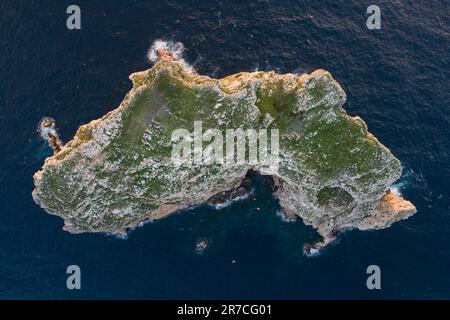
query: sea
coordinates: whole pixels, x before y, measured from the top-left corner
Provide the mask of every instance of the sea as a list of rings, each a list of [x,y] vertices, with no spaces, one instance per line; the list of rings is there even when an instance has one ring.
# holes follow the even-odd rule
[[[297,0],[209,1],[177,0],[56,0],[1,0],[0,8],[0,299],[450,299],[450,59],[450,6],[447,0]],[[70,141],[79,126],[98,118],[117,107],[131,87],[129,75],[153,66],[147,51],[157,39],[170,46],[197,72],[218,78],[238,72],[259,70],[303,74],[320,68],[330,71],[347,93],[345,108],[349,114],[363,117],[371,132],[402,161],[404,176],[392,187],[417,207],[417,214],[384,230],[343,232],[336,242],[314,257],[306,257],[302,251],[304,245],[318,239],[318,234],[299,220],[293,223],[284,221],[278,202],[271,194],[270,187],[258,177],[254,178],[252,196],[219,207],[199,206],[138,227],[124,237],[100,233],[71,234],[62,230],[63,219],[45,213],[32,199],[33,175],[51,153],[49,146],[39,136],[36,125],[45,116],[54,118],[62,141]],[[69,4],[80,7],[81,29],[68,30],[67,24]],[[370,4],[380,7],[380,29],[369,29],[366,24]],[[369,290],[367,268],[372,265],[379,266],[381,288]],[[67,267],[79,266],[81,288],[69,290]],[[195,249],[199,240],[205,240],[208,246],[201,252]]]

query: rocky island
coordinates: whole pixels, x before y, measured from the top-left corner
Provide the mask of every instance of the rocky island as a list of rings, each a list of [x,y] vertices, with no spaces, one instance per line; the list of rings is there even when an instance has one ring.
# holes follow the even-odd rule
[[[274,192],[286,217],[292,220],[299,216],[305,224],[313,226],[323,238],[316,243],[305,247],[306,253],[313,253],[335,239],[340,230],[345,228],[378,229],[389,227],[392,223],[407,218],[417,211],[409,201],[389,191],[389,187],[402,175],[400,161],[368,131],[362,118],[349,116],[343,108],[346,98],[344,91],[327,71],[321,70],[302,75],[267,72],[243,72],[219,79],[199,75],[187,68],[166,51],[158,50],[159,61],[150,69],[130,75],[133,86],[119,107],[100,118],[80,127],[72,140],[64,145],[56,144],[57,136],[48,135],[55,154],[46,159],[42,169],[35,173],[33,199],[48,213],[62,217],[65,222],[64,229],[73,233],[88,232],[123,233],[143,221],[162,218],[176,211],[217,199],[218,195],[239,194],[248,171],[255,171],[271,177]],[[197,121],[202,121],[203,127],[221,130],[236,129],[276,129],[279,134],[279,156],[276,170],[268,170],[258,163],[247,162],[236,165],[213,163],[173,164],[173,131],[182,128],[192,132]],[[53,122],[46,121],[45,126],[54,126]]]

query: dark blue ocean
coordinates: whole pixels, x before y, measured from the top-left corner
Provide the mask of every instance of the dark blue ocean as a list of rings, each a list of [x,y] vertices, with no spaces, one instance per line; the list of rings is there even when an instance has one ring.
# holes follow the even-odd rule
[[[186,299],[239,298],[308,299],[450,299],[450,45],[450,3],[445,0],[405,0],[237,1],[145,0],[123,1],[72,0],[68,1],[1,0],[0,8],[0,298],[53,299]],[[301,246],[318,238],[315,231],[301,223],[286,223],[275,213],[280,210],[267,185],[255,180],[256,196],[217,211],[205,205],[135,229],[126,239],[100,234],[73,235],[62,230],[63,220],[44,212],[32,201],[33,175],[52,151],[38,136],[36,127],[43,115],[55,118],[63,142],[70,140],[79,126],[103,115],[117,106],[131,87],[128,74],[151,67],[145,55],[152,42],[157,38],[183,42],[185,58],[199,73],[219,77],[241,71],[264,70],[304,73],[320,68],[329,70],[349,95],[345,108],[350,114],[362,116],[370,129],[404,164],[404,175],[397,185],[403,196],[417,205],[418,214],[381,231],[349,231],[340,236],[339,241],[315,258],[303,257]],[[82,30],[69,31],[66,27],[66,9],[71,3],[81,7]],[[73,264],[80,266],[82,290],[66,289],[66,267]],[[371,3],[381,7],[381,30],[368,30],[366,9]],[[366,268],[373,263],[381,268],[381,290],[368,290]],[[194,253],[195,241],[207,238],[210,245],[201,256]]]

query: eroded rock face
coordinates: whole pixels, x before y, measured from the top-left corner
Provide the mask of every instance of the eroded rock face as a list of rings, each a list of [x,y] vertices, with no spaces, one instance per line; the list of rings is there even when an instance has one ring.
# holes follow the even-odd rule
[[[279,129],[280,162],[277,172],[271,172],[276,188],[275,194],[287,216],[302,218],[305,223],[314,226],[324,238],[315,248],[325,245],[332,240],[340,229],[348,227],[363,229],[383,228],[414,213],[416,208],[409,202],[393,194],[386,194],[386,189],[401,176],[400,162],[367,129],[365,123],[358,117],[350,117],[342,107],[346,99],[344,91],[328,72],[319,70],[307,75],[284,74],[280,75],[270,72],[239,73],[219,80],[191,73],[178,62],[161,53],[161,60],[151,69],[130,75],[134,86],[118,108],[101,118],[80,127],[74,138],[52,157],[47,158],[43,167],[35,176],[34,200],[49,213],[61,216],[65,221],[65,229],[72,232],[122,232],[143,220],[161,218],[177,210],[205,202],[215,195],[238,187],[249,170],[262,171],[261,166],[247,164],[231,166],[216,164],[175,166],[171,158],[172,145],[171,134],[176,128],[185,128],[192,133],[194,121],[202,121],[204,129],[273,128]]]

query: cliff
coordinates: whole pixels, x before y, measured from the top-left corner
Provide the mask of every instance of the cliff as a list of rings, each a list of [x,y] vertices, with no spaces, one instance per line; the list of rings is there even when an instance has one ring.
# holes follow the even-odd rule
[[[346,98],[344,91],[327,71],[319,70],[305,75],[285,74],[281,75],[270,72],[239,73],[218,80],[192,73],[177,61],[162,54],[160,60],[149,70],[132,74],[133,87],[118,108],[100,118],[80,127],[72,140],[46,160],[41,170],[34,175],[35,188],[33,192],[33,199],[49,213],[61,216],[65,222],[64,229],[73,232],[123,232],[144,220],[160,218],[178,210],[202,203],[222,192],[237,189],[249,169],[273,176],[277,198],[286,215],[291,218],[300,217],[303,222],[316,228],[324,240],[306,248],[307,253],[332,241],[341,228],[377,229],[386,227],[415,213],[415,208],[411,203],[392,193],[387,193],[389,186],[401,176],[400,161],[370,133],[362,119],[349,116],[343,108]],[[195,163],[175,165],[171,157],[173,149],[172,133],[181,127],[192,133],[196,121],[201,121],[204,129],[215,128],[224,132],[228,129],[277,129],[279,133],[279,156],[275,169],[256,163],[245,163],[230,166],[219,163]]]

